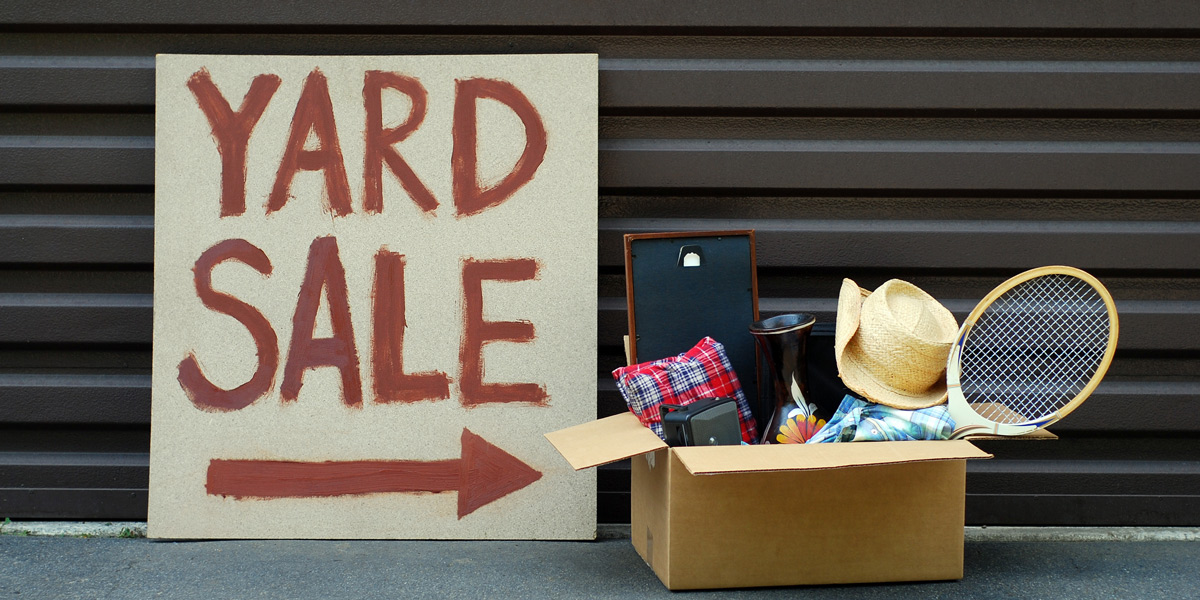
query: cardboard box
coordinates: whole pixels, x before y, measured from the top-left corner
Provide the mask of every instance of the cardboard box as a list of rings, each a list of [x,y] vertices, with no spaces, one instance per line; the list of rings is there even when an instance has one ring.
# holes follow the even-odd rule
[[[669,447],[629,412],[554,432],[545,436],[577,471],[632,457],[632,545],[670,590],[961,579],[963,573],[963,539],[966,459],[992,457],[967,441],[891,442],[800,445]]]

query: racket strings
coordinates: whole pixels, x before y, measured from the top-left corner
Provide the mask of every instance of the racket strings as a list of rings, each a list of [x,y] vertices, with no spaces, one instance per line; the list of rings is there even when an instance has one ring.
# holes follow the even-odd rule
[[[1057,412],[1080,394],[1103,363],[1111,330],[1107,307],[1100,293],[1084,280],[1068,275],[1054,274],[1034,278],[1018,284],[995,300],[979,317],[963,343],[960,360],[962,393],[978,414],[994,422],[1012,424],[1034,420]]]

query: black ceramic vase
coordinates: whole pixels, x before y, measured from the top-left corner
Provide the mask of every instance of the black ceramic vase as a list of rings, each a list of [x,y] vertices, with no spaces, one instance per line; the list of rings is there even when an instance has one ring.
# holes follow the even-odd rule
[[[811,401],[807,380],[807,344],[815,319],[812,315],[800,313],[782,315],[755,322],[748,327],[769,369],[769,373],[759,373],[759,400],[765,407],[773,399],[774,407],[770,418],[762,427],[761,443],[804,443],[821,428],[829,417]]]

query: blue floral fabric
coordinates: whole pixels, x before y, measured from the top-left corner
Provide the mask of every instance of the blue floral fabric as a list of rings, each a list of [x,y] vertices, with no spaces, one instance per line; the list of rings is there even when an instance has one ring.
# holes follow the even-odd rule
[[[805,443],[875,441],[947,440],[956,427],[945,404],[917,410],[904,410],[866,401],[847,394],[835,413],[824,427]]]

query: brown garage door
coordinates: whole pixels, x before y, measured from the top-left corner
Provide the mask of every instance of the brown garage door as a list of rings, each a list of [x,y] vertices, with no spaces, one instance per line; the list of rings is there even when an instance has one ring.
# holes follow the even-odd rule
[[[1080,266],[1102,278],[1116,297],[1123,323],[1119,351],[1108,379],[1081,409],[1055,427],[1058,443],[986,443],[997,459],[969,465],[967,521],[994,524],[1200,524],[1200,212],[1200,4],[1165,1],[1135,12],[1126,1],[993,3],[981,1],[805,2],[500,1],[485,3],[294,2],[287,11],[270,2],[50,2],[11,0],[0,4],[0,518],[144,519],[147,481],[152,291],[154,59],[155,53],[363,54],[597,52],[600,61],[601,372],[596,375],[601,414],[623,410],[607,371],[619,365],[625,318],[620,235],[631,231],[757,229],[763,313],[805,310],[830,323],[841,277],[872,287],[893,276],[911,280],[946,302],[960,317],[990,288],[1021,269],[1057,262]],[[599,514],[604,523],[628,520],[628,468],[617,464],[601,471]]]

